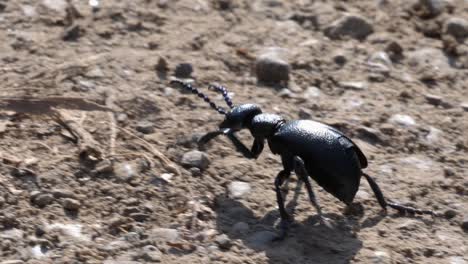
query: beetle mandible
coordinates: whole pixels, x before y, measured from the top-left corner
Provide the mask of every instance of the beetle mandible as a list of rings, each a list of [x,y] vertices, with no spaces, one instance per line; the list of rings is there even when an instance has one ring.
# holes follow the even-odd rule
[[[284,200],[280,189],[282,185],[289,176],[293,170],[305,184],[310,201],[317,211],[322,223],[325,219],[313,191],[308,177],[314,179],[322,188],[347,205],[351,205],[360,185],[360,178],[364,176],[375,195],[378,202],[385,212],[388,206],[404,214],[423,214],[436,215],[432,210],[422,210],[388,201],[374,179],[362,171],[368,164],[367,158],[357,145],[349,138],[337,129],[319,122],[308,120],[297,120],[287,121],[277,114],[263,113],[260,107],[255,104],[243,104],[234,106],[226,88],[218,85],[210,85],[209,88],[221,93],[230,110],[226,110],[212,102],[208,97],[190,84],[175,79],[170,82],[173,84],[177,84],[200,97],[219,113],[225,116],[217,131],[209,132],[199,139],[199,144],[204,144],[219,135],[225,135],[246,158],[255,159],[259,156],[264,147],[264,142],[267,141],[270,149],[273,153],[281,156],[283,168],[276,176],[274,183],[281,220],[280,226],[281,230],[280,239],[285,236],[289,223],[290,218],[285,209]],[[254,139],[252,147],[248,149],[234,134],[241,129],[248,129]]]

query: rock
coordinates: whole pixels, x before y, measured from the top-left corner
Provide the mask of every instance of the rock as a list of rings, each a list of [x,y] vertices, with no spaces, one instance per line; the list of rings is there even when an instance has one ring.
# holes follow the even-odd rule
[[[74,211],[78,210],[81,206],[81,204],[78,200],[70,198],[65,198],[62,203],[64,208],[64,209]]]
[[[271,231],[260,231],[255,233],[248,238],[248,243],[255,247],[259,247],[261,248],[265,247],[277,237],[277,234]]]
[[[441,142],[441,138],[442,138],[443,131],[434,127],[429,127],[429,132],[426,136],[425,139],[428,143],[432,144],[436,144]]]
[[[444,33],[452,36],[456,38],[458,41],[463,42],[466,37],[467,39],[468,35],[468,20],[462,18],[456,17],[452,17],[448,19],[447,20],[444,25]]]
[[[82,225],[80,224],[68,224],[58,223],[54,223],[49,225],[45,226],[45,229],[49,232],[54,230],[59,231],[62,235],[67,237],[84,241],[86,241],[90,240],[90,237],[82,233]]]
[[[172,178],[173,178],[173,174],[171,173],[162,173],[160,177],[165,181],[168,183],[170,183]]]
[[[413,231],[417,230],[420,225],[420,223],[419,222],[415,220],[410,219],[396,226],[397,229],[407,231]]]
[[[391,68],[392,68],[393,64],[388,54],[384,51],[374,52],[367,60],[367,65],[369,66],[371,71],[374,72],[385,73],[385,74],[389,73]]]
[[[148,214],[136,212],[135,213],[131,213],[129,216],[133,219],[138,222],[143,222],[150,218],[150,215]]]
[[[367,89],[368,86],[366,82],[340,82],[340,86],[345,89],[358,90],[363,90]]]
[[[206,169],[209,166],[210,162],[207,155],[203,152],[197,150],[193,150],[184,154],[181,160],[182,165],[189,167],[194,167],[198,168],[202,170]]]
[[[54,198],[58,199],[65,198],[69,198],[76,199],[76,194],[69,190],[65,189],[55,189],[51,192],[54,197]]]
[[[137,174],[138,170],[136,164],[130,163],[118,163],[113,165],[113,171],[116,178],[122,181],[128,181],[134,177]]]
[[[278,96],[279,96],[283,98],[290,98],[294,97],[293,93],[291,92],[292,91],[286,88],[284,88],[282,89],[278,92]]]
[[[149,134],[154,133],[154,123],[147,121],[141,121],[137,123],[136,130],[144,134]]]
[[[162,253],[161,252],[158,248],[152,245],[148,245],[144,247],[143,247],[142,251],[141,256],[142,259],[148,262],[161,262]]]
[[[461,103],[460,106],[464,111],[468,112],[468,102],[463,102],[465,103]]]
[[[231,182],[228,187],[229,195],[232,198],[240,198],[250,192],[251,188],[249,183],[245,182],[237,181],[233,181],[235,182]]]
[[[224,234],[217,236],[215,239],[215,241],[221,249],[227,250],[232,247],[232,242],[226,234]]]
[[[426,93],[425,98],[429,104],[436,106],[439,106],[442,102],[443,101],[442,97],[435,95],[431,94],[427,94]]]
[[[457,215],[457,211],[456,211],[452,209],[449,209],[444,212],[444,216],[448,219],[452,219],[453,218]]]
[[[257,56],[255,64],[255,69],[258,82],[262,82],[268,84],[276,84],[290,81],[289,80],[290,66],[284,57],[282,50],[279,48],[269,48],[261,51],[259,56]]]
[[[366,38],[366,37],[374,32],[373,27],[365,18],[357,15],[348,14],[341,18],[335,21],[329,26],[324,29],[324,34],[331,39],[341,39],[346,37],[350,37],[355,39],[362,40]]]
[[[23,237],[24,232],[22,230],[15,228],[11,228],[11,229],[0,231],[0,240],[9,239],[9,240],[18,241],[22,239]]]
[[[243,222],[239,222],[235,224],[234,224],[231,231],[232,231],[233,233],[242,234],[246,233],[249,229],[249,225],[247,223]]]
[[[21,260],[7,260],[0,262],[0,264],[24,264],[25,262]]]
[[[46,206],[50,204],[54,201],[54,198],[52,194],[36,192],[32,192],[31,195],[32,203],[40,207],[42,207]]]
[[[189,63],[181,63],[176,66],[174,74],[177,78],[190,78],[193,72],[193,66]]]
[[[64,12],[67,6],[67,2],[64,0],[43,0],[42,3],[43,5],[49,9],[53,10],[57,12]]]
[[[466,260],[465,262],[464,257],[460,256],[454,256],[450,257],[450,258],[448,263],[451,264],[466,264]]]
[[[314,99],[321,96],[321,92],[320,89],[314,86],[310,86],[312,87],[308,87],[303,94],[304,98],[309,99]]]
[[[391,41],[386,45],[385,50],[389,56],[392,61],[398,61],[402,59],[403,57],[403,48],[399,43],[395,41]]]
[[[383,141],[381,137],[381,133],[376,129],[364,126],[357,128],[357,132],[359,136],[359,137],[371,144],[373,144],[382,143]]]
[[[391,264],[392,262],[390,255],[387,252],[383,251],[375,251],[373,256],[370,257],[370,262],[374,264]]]
[[[412,67],[426,68],[438,70],[448,68],[450,67],[449,61],[445,54],[440,49],[432,48],[421,48],[423,49],[418,49],[414,51],[407,53],[408,60],[408,64]]]
[[[465,215],[462,221],[460,226],[461,226],[462,229],[466,232],[468,232],[468,214],[465,214]]]
[[[72,24],[63,31],[61,36],[63,41],[77,41],[81,36],[83,32],[83,31],[79,24]]]
[[[190,168],[190,173],[191,171],[192,176],[197,177],[202,175],[202,173],[200,169],[195,167],[191,167],[193,168]]]
[[[131,244],[126,241],[121,239],[117,239],[117,240],[112,241],[106,245],[105,244],[102,248],[102,250],[115,254],[118,252],[124,251],[125,250],[131,247]]]
[[[232,0],[217,0],[217,5],[220,10],[228,10],[232,8],[233,6],[233,2],[236,2]]]
[[[416,123],[412,117],[407,115],[401,114],[395,114],[388,120],[392,123],[403,126],[404,127],[410,127],[416,125]]]
[[[447,0],[419,0],[418,4],[420,9],[422,9],[422,15],[426,17],[434,17],[442,13],[447,5]]]
[[[129,232],[124,235],[125,242],[126,241],[132,244],[137,243],[140,239],[140,235],[136,232]]]
[[[341,66],[342,66],[347,63],[347,59],[345,55],[341,53],[337,53],[333,55],[333,61],[337,64]]]
[[[178,230],[174,229],[164,228],[155,228],[151,230],[149,235],[152,239],[163,242],[175,242],[179,239],[179,235]]]
[[[31,248],[31,253],[34,258],[38,259],[47,256],[47,248],[44,246],[39,245],[35,245],[35,246]]]
[[[4,205],[6,201],[4,197],[2,196],[0,196],[0,208]]]

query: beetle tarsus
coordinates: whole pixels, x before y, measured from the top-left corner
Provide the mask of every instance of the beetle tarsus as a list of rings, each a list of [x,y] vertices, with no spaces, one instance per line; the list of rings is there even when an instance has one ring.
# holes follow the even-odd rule
[[[421,215],[425,214],[429,215],[436,216],[436,213],[431,210],[423,210],[415,208],[409,206],[405,206],[397,203],[389,202],[386,201],[382,192],[380,188],[375,181],[375,180],[368,175],[364,173],[363,174],[367,180],[377,199],[382,208],[386,211],[387,207],[387,206],[397,210],[402,214],[409,214],[413,215],[416,214]]]

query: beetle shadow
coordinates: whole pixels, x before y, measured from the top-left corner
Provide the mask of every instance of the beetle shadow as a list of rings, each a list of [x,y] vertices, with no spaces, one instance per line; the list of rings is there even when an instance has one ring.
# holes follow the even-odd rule
[[[230,198],[225,195],[218,195],[216,199],[217,226],[218,232],[228,235],[230,239],[237,240],[241,240],[244,245],[257,252],[264,252],[268,259],[268,263],[349,263],[359,251],[362,247],[362,242],[357,238],[350,225],[345,223],[344,216],[333,214],[325,214],[324,216],[333,220],[336,224],[331,228],[319,224],[319,220],[317,215],[311,216],[301,222],[296,221],[291,224],[287,237],[283,240],[273,241],[279,232],[273,227],[279,216],[277,210],[272,210],[262,217],[256,216],[254,212],[239,201]]]

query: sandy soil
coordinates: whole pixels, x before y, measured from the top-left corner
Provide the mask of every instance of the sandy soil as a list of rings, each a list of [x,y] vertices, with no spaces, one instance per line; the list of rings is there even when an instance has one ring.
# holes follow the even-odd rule
[[[75,11],[60,0],[0,0],[0,199],[0,263],[182,263],[186,261],[193,263],[441,263],[462,264],[468,261],[466,227],[468,223],[468,38],[454,36],[446,26],[452,17],[468,20],[468,1],[454,0],[435,11],[409,1],[287,1],[263,0],[249,1],[165,0],[101,1],[99,10],[92,11],[87,1],[72,1]],[[370,166],[365,171],[377,179],[388,198],[408,204],[441,212],[442,217],[402,217],[392,210],[384,217],[367,183],[363,182],[355,200],[357,210],[347,212],[344,205],[315,185],[323,210],[333,223],[333,228],[320,225],[300,182],[293,176],[287,187],[289,211],[294,209],[295,221],[285,241],[272,242],[279,216],[272,181],[281,168],[280,160],[267,149],[257,160],[247,160],[237,153],[225,138],[216,138],[205,150],[208,165],[206,169],[189,168],[181,163],[183,155],[196,149],[196,139],[205,132],[214,130],[223,118],[196,97],[169,86],[168,82],[179,63],[190,63],[194,70],[190,79],[222,106],[222,98],[206,88],[209,83],[222,83],[232,92],[234,104],[253,102],[261,105],[264,111],[280,114],[288,119],[308,118],[335,126],[354,139],[368,157]],[[257,55],[273,46],[290,66],[289,83],[282,85],[265,85],[257,82],[254,67]],[[357,15],[369,22],[373,32],[359,40],[349,37],[326,37],[327,29],[347,14]],[[30,104],[14,112],[7,98],[42,98],[71,97],[89,100],[57,104],[55,108],[32,109]],[[247,183],[251,190],[234,198],[228,186],[238,181]],[[91,101],[109,107],[115,114],[104,111],[80,111],[98,106],[85,104]],[[251,143],[249,132],[241,132],[241,140]],[[79,139],[65,129],[66,122]]]

